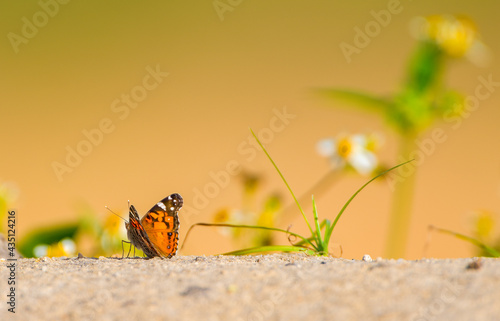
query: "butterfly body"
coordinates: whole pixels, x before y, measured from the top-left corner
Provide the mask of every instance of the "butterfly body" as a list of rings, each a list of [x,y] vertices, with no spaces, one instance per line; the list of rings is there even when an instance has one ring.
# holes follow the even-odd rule
[[[183,198],[178,194],[174,193],[160,201],[154,206],[140,219],[138,213],[133,205],[130,206],[129,213],[129,222],[125,223],[128,238],[135,247],[142,250],[148,258],[159,257],[170,258],[176,254],[178,248],[179,224],[178,211],[183,207]]]

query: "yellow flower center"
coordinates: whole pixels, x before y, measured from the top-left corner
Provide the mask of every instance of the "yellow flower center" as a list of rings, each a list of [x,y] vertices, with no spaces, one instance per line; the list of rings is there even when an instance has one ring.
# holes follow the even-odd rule
[[[493,230],[495,223],[493,216],[491,213],[485,211],[481,211],[476,219],[476,228],[477,232],[476,232],[479,237],[483,239],[488,238]]]
[[[349,139],[345,138],[339,141],[337,149],[337,152],[339,156],[345,159],[349,156],[352,150],[352,144]]]
[[[475,24],[470,20],[464,17],[433,16],[427,17],[428,27],[428,37],[436,42],[445,52],[451,56],[458,57],[463,56],[469,49],[477,36],[477,32]]]
[[[215,214],[213,220],[214,223],[224,223],[228,221],[230,217],[230,213],[229,213],[228,209],[222,209]]]
[[[119,233],[121,225],[121,218],[116,215],[112,214],[114,215],[109,215],[106,219],[104,225],[104,230],[108,231],[110,235],[116,235]]]

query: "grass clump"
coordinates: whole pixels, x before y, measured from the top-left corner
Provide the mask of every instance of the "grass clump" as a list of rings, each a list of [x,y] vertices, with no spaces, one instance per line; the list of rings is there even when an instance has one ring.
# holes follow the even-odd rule
[[[330,255],[329,246],[332,234],[339,220],[349,205],[358,194],[368,185],[373,181],[386,173],[406,164],[412,160],[404,162],[376,175],[356,191],[347,201],[341,209],[333,221],[325,219],[320,222],[317,208],[314,196],[312,196],[312,201],[314,222],[314,226],[311,225],[308,219],[290,186],[274,161],[266,149],[252,130],[251,132],[262,149],[278,173],[292,196],[309,230],[310,236],[306,237],[290,231],[274,227],[270,227],[255,225],[234,224],[224,223],[195,223],[189,229],[186,235],[186,241],[192,229],[196,226],[208,226],[238,228],[256,229],[286,233],[291,245],[268,245],[242,249],[225,253],[222,255],[243,255],[267,252],[281,251],[284,252],[303,252],[314,255]],[[295,242],[290,241],[292,237],[299,241]]]

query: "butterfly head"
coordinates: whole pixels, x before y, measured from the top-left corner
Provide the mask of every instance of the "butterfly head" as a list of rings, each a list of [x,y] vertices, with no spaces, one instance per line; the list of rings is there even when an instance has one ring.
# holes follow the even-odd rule
[[[128,229],[129,224],[131,224],[131,222],[135,222],[139,221],[139,215],[137,211],[133,205],[130,205],[129,212],[129,221],[124,223],[127,229]]]

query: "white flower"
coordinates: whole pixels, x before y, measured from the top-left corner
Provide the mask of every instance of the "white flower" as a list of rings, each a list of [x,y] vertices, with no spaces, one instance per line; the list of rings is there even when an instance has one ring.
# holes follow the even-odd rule
[[[213,219],[214,223],[243,224],[249,224],[252,222],[248,222],[248,217],[253,217],[253,215],[245,215],[244,211],[239,210],[224,208],[219,211],[215,214]],[[219,230],[220,233],[227,236],[233,233],[238,232],[238,228],[233,230],[233,232],[231,228],[224,227],[220,227]]]
[[[320,155],[330,159],[334,168],[343,169],[346,165],[352,167],[359,173],[365,175],[372,173],[378,164],[378,161],[373,151],[376,142],[373,137],[369,137],[359,134],[354,135],[341,135],[336,138],[323,139],[317,143],[317,150]]]
[[[480,37],[475,23],[470,19],[464,16],[442,15],[433,15],[425,17],[417,17],[413,19],[410,26],[412,34],[416,39],[423,40],[429,40],[434,42],[446,53],[452,57],[461,57],[466,56],[472,62],[480,66],[486,66],[491,60],[491,54],[490,50],[485,44],[481,42]]]
[[[0,185],[0,199],[2,199],[7,203],[15,202],[18,198],[20,193],[17,184],[12,182],[1,182]]]

